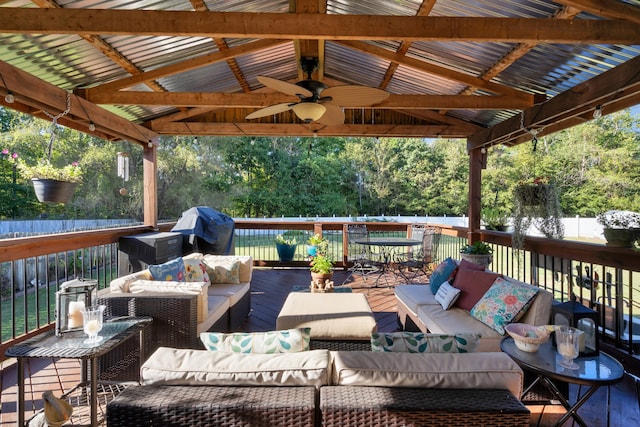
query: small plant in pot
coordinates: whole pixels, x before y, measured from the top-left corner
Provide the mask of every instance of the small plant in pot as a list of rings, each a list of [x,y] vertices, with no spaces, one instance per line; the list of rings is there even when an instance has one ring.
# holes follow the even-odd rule
[[[469,262],[476,264],[482,265],[486,268],[492,261],[492,252],[493,250],[490,245],[482,241],[478,241],[472,244],[467,244],[463,246],[460,250],[461,258]]]
[[[498,207],[490,207],[482,209],[481,213],[481,217],[486,229],[490,230],[501,231],[507,231],[510,215],[507,211]]]
[[[314,257],[320,252],[326,252],[327,247],[329,242],[320,235],[321,234],[316,233],[310,237],[307,241],[307,255],[310,257]]]
[[[312,280],[320,280],[322,281],[331,280],[333,276],[333,262],[326,255],[322,254],[318,254],[311,260],[310,264],[310,268]]]
[[[597,220],[603,227],[603,232],[604,236],[607,241],[607,246],[616,247],[632,247],[637,240],[640,239],[640,214],[632,211],[620,210],[610,210],[597,215]]]

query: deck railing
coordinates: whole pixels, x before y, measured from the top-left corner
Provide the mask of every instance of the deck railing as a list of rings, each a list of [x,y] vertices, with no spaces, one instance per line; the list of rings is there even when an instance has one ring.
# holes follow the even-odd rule
[[[492,270],[541,287],[551,291],[557,301],[564,302],[574,297],[598,312],[602,329],[602,341],[608,351],[617,352],[626,365],[633,364],[638,360],[634,356],[640,352],[640,254],[630,249],[613,248],[598,244],[530,237],[526,239],[524,251],[515,251],[511,246],[511,237],[508,233],[480,230],[481,239],[491,244],[493,251]],[[79,277],[98,279],[100,289],[107,287],[111,279],[117,276],[118,256],[117,244],[120,237],[150,231],[149,227],[139,226],[0,240],[0,278],[2,282],[1,327],[1,355],[10,344],[51,327],[55,320],[55,293],[62,282]],[[312,234],[320,233],[330,241],[329,253],[336,262],[336,268],[344,268],[347,257],[346,224],[337,222],[236,220],[235,254],[252,256],[257,267],[308,267],[305,242]],[[448,257],[459,258],[460,247],[467,242],[468,229],[443,225],[437,255],[438,261]],[[408,236],[411,224],[394,222],[366,222],[367,227],[372,236]],[[278,233],[299,241],[294,260],[286,263],[278,260],[274,239]],[[168,231],[174,224],[163,224],[159,230]]]

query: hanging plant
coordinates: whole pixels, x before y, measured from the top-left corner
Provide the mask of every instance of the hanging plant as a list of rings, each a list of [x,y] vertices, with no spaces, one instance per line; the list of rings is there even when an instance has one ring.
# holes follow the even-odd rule
[[[18,167],[22,176],[32,180],[36,196],[40,202],[44,202],[65,203],[69,201],[73,194],[76,184],[82,181],[83,172],[77,161],[59,168],[53,164],[51,160],[53,148],[56,137],[56,130],[57,120],[70,112],[71,106],[71,94],[67,92],[67,100],[66,109],[57,115],[54,116],[44,110],[45,114],[52,119],[51,134],[48,144],[45,157],[41,161],[34,165],[28,165],[22,161],[18,162]]]
[[[513,226],[512,242],[514,249],[520,250],[524,248],[524,242],[527,230],[533,225],[547,238],[560,239],[564,238],[564,228],[561,220],[562,216],[562,212],[557,191],[555,185],[548,183],[546,178],[538,177],[531,183],[522,183],[517,186],[514,191],[515,203]]]

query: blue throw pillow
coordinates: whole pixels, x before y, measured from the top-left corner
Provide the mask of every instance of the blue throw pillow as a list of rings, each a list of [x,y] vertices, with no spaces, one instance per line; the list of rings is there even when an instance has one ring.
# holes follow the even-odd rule
[[[438,266],[432,273],[430,279],[430,285],[432,294],[436,294],[441,284],[448,280],[455,271],[457,267],[457,263],[453,259],[449,257],[442,262]]]
[[[185,266],[183,261],[180,257],[159,265],[150,265],[148,268],[154,280],[164,281],[185,282]]]

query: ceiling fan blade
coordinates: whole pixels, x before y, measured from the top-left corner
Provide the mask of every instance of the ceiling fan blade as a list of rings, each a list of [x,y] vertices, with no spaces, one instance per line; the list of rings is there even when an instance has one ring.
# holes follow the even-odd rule
[[[330,103],[323,104],[326,108],[325,112],[317,122],[328,126],[335,126],[344,124],[345,118],[345,114],[339,106],[330,104]]]
[[[373,105],[382,102],[391,95],[387,92],[380,89],[365,86],[351,85],[345,85],[343,86],[336,86],[325,89],[322,93],[322,97],[331,97],[332,99],[330,103],[345,107],[360,107]]]
[[[284,112],[292,109],[296,103],[282,103],[280,104],[276,104],[257,110],[250,114],[245,117],[245,119],[254,119],[263,117]]]
[[[314,96],[312,92],[302,87],[295,84],[272,78],[263,76],[257,76],[258,81],[267,87],[286,94],[295,96],[304,97],[309,97]]]

